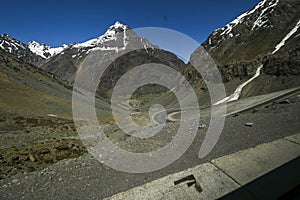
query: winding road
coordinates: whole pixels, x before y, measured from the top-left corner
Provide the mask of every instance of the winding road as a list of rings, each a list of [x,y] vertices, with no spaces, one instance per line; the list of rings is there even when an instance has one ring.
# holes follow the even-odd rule
[[[272,101],[288,97],[288,96],[296,94],[300,92],[300,87],[296,87],[298,88],[289,89],[262,95],[250,97],[241,99],[227,103],[226,107],[227,113],[226,111],[226,116],[245,111],[261,105],[266,104]],[[191,107],[189,108],[181,108],[183,109],[178,108],[170,109],[166,110],[167,114],[167,120],[175,122],[176,121],[180,121],[180,113],[183,112],[187,112],[192,109],[196,109]],[[165,116],[163,112],[158,112],[152,116],[152,118],[155,122],[159,123],[163,123],[165,120]],[[200,110],[201,118],[207,118],[210,116],[211,108],[212,107],[208,107]],[[213,105],[216,107],[222,105]],[[194,116],[190,116],[191,118]]]

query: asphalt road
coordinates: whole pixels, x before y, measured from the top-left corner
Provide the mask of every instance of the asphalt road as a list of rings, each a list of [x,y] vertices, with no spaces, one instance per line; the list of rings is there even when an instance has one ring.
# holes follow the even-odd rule
[[[271,93],[247,98],[241,99],[237,101],[233,101],[226,104],[226,116],[228,116],[236,113],[245,111],[258,106],[261,105],[265,104],[278,99],[288,97],[288,96],[296,94],[300,92],[300,87],[296,87],[298,88],[289,89]],[[183,112],[189,112],[189,110],[196,109],[191,107],[192,108],[186,108],[178,109],[180,108],[171,109],[167,110],[167,120],[170,121],[180,121],[180,113]],[[165,115],[163,113],[159,112],[152,117],[157,123],[163,123],[165,119],[164,120]],[[203,109],[200,110],[201,118],[205,118],[209,117],[211,112],[211,107]],[[220,107],[220,105],[218,105],[214,107]],[[193,118],[193,116],[189,116],[189,117]]]

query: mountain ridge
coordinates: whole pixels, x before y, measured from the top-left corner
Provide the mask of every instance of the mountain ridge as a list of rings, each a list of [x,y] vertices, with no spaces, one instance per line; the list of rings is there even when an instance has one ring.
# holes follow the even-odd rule
[[[211,34],[206,41],[202,43],[205,48],[216,61],[217,65],[222,66],[237,63],[243,61],[248,61],[256,59],[260,56],[265,56],[271,54],[275,49],[275,48],[280,42],[295,26],[300,18],[299,1],[293,0],[263,0],[252,9],[244,13],[223,27],[218,29],[211,33]],[[295,35],[300,34],[299,29]]]
[[[223,27],[218,29],[211,33],[207,39],[202,45],[208,52],[218,66],[225,83],[240,80],[248,79],[255,74],[258,66],[263,65],[262,70],[262,75],[273,76],[277,76],[280,83],[282,76],[298,76],[300,73],[295,66],[299,63],[298,57],[299,53],[300,33],[300,10],[299,12],[300,4],[298,0],[263,0],[251,9],[242,14]],[[192,69],[189,65],[183,65],[181,61],[177,60],[167,52],[159,51],[155,52],[154,47],[158,48],[150,43],[147,39],[138,37],[128,26],[117,21],[110,26],[104,34],[81,43],[75,43],[56,48],[52,48],[49,46],[32,41],[29,46],[29,52],[25,44],[20,43],[28,54],[32,55],[33,59],[26,59],[33,62],[40,68],[71,84],[74,80],[77,72],[84,59],[91,51],[98,50],[110,52],[115,52],[122,51],[133,43],[146,51],[141,54],[141,58],[133,58],[140,61],[135,61],[125,66],[130,69],[134,63],[137,64],[144,58],[147,62],[160,60],[165,64],[178,65],[177,68],[182,72],[200,88],[205,90],[205,86],[200,76],[194,77]],[[283,58],[281,55],[288,55],[288,60]],[[118,71],[113,75],[119,78]],[[286,86],[288,87],[296,85],[294,83]],[[260,80],[263,85],[265,81]],[[272,91],[277,89],[275,88],[269,90]],[[7,47],[7,52],[11,49]],[[2,43],[0,39],[0,48]],[[161,58],[165,56],[168,58]]]
[[[32,40],[26,44],[19,40],[18,40],[7,34],[2,34],[0,37],[0,48],[9,53],[15,54],[18,58],[22,58],[26,56],[22,51],[23,50],[30,53],[30,54],[35,55],[36,59],[25,59],[26,61],[33,62],[41,60],[48,59],[56,55],[61,53],[65,50],[69,48],[87,48],[96,47],[108,41],[115,40],[115,34],[122,32],[127,29],[130,29],[130,27],[121,23],[117,21],[107,29],[105,33],[95,38],[86,41],[81,43],[77,43],[77,42],[69,44],[63,44],[59,47],[52,47],[46,44],[37,42],[38,41]],[[100,49],[105,50],[105,48]],[[107,51],[111,49],[106,49]]]
[[[217,65],[224,81],[228,94],[234,93],[237,86],[235,82],[242,84],[254,76],[258,68],[262,65],[261,72],[259,76],[244,87],[242,92],[241,97],[245,97],[258,95],[298,86],[300,85],[300,71],[298,66],[300,65],[300,50],[299,46],[300,42],[300,31],[299,27],[300,17],[300,2],[296,0],[263,0],[251,9],[245,12],[223,27],[217,29],[210,34],[206,41],[201,44],[206,49]],[[231,90],[228,85],[235,85]]]

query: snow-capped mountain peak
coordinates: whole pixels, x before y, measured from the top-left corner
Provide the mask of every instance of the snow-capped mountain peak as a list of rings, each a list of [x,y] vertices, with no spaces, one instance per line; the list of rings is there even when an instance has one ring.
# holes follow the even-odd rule
[[[29,62],[35,62],[40,60],[41,59],[40,57],[29,50],[27,45],[20,41],[16,39],[15,39],[7,34],[2,34],[4,35],[0,35],[0,49],[8,53],[13,54],[18,58],[21,58]]]
[[[124,31],[129,28],[128,27],[128,26],[123,24],[118,21],[116,21],[115,24],[110,26],[103,36],[111,36]]]
[[[104,34],[96,38],[88,40],[88,41],[81,43],[76,43],[70,46],[70,49],[75,50],[72,56],[72,58],[81,58],[88,54],[92,51],[98,50],[105,51],[113,51],[118,52],[126,49],[130,43],[135,43],[135,45],[139,44],[147,51],[148,48],[154,48],[154,46],[147,40],[143,38],[139,38],[128,26],[123,24],[118,21],[115,22],[115,23],[108,28]]]
[[[30,41],[27,45],[17,40],[12,39],[8,35],[4,35],[0,37],[0,48],[2,48],[7,52],[20,55],[20,58],[26,57],[27,54],[30,54],[35,59],[30,59],[30,62],[34,62],[39,61],[45,59],[49,60],[52,56],[61,55],[70,56],[77,60],[82,58],[90,52],[95,50],[112,51],[116,51],[116,52],[124,50],[130,42],[135,41],[135,43],[139,43],[147,52],[147,48],[153,48],[153,46],[150,42],[145,39],[138,37],[128,26],[117,21],[107,29],[104,34],[96,38],[91,39],[81,43],[75,43],[68,45],[63,45],[59,47],[55,48],[39,42],[35,41]],[[13,51],[14,47],[19,45],[22,48],[15,48],[18,49],[24,48],[24,52],[21,54]],[[7,48],[5,43],[9,44]],[[6,46],[5,50],[2,46]]]
[[[22,50],[26,49],[26,45],[23,43],[13,38],[7,34],[4,34],[0,35],[0,48],[10,53],[13,53],[19,50],[20,49],[24,49]]]
[[[66,45],[62,45],[61,47],[53,48],[47,45],[38,43],[39,42],[34,41],[30,41],[28,44],[28,49],[29,47],[30,51],[43,58],[46,59],[60,53],[65,49],[69,47]]]
[[[35,62],[40,60],[43,59],[47,59],[55,55],[60,53],[68,47],[67,45],[62,45],[61,47],[53,48],[50,46],[36,42],[37,41],[31,41],[27,44],[24,43],[18,40],[13,38],[7,34],[2,34],[4,35],[0,35],[0,48],[9,53],[14,54],[19,58],[21,58],[28,57],[24,59],[27,60],[31,62]]]
[[[81,48],[88,47],[93,47],[98,46],[103,43],[109,41],[118,39],[116,37],[116,35],[119,33],[121,33],[127,30],[128,28],[128,26],[121,23],[117,21],[115,24],[110,26],[104,34],[96,38],[89,40],[85,42],[73,45],[73,47]]]

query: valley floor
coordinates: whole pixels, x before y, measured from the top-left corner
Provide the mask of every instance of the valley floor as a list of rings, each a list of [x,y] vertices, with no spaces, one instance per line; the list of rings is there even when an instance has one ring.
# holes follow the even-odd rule
[[[299,119],[300,103],[300,98],[299,94],[288,98],[288,100],[278,100],[241,113],[235,114],[227,117],[223,131],[219,141],[215,147],[209,155],[203,159],[198,158],[199,149],[206,132],[206,128],[200,128],[193,144],[180,159],[164,169],[154,172],[142,174],[131,174],[113,170],[105,166],[96,160],[89,154],[85,154],[80,157],[61,161],[49,167],[28,173],[19,174],[0,180],[0,195],[1,199],[20,199],[18,198],[30,199],[101,199],[143,184],[167,175],[173,173],[181,171],[209,161],[216,158],[236,152],[240,150],[254,147],[260,144],[268,142],[298,133],[300,129]],[[161,137],[156,141],[151,141],[153,148],[164,144],[170,137],[169,135],[177,130],[178,122],[173,122],[167,124],[169,132],[163,132]],[[137,144],[132,146],[132,141],[127,138],[123,139],[123,145],[129,145],[134,152],[146,146]],[[246,127],[246,123],[254,124]],[[66,149],[71,148],[67,145],[64,145]],[[207,124],[205,120],[202,123]]]

